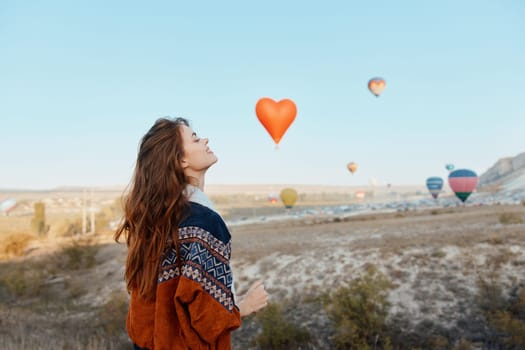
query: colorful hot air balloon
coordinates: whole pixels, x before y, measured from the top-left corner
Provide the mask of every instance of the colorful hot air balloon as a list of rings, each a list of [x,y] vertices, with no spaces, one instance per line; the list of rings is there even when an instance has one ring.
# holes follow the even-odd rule
[[[355,197],[356,199],[361,200],[365,198],[366,194],[364,191],[360,190],[355,192]]]
[[[386,87],[386,83],[384,79],[382,78],[377,77],[369,80],[368,84],[368,88],[372,94],[374,94],[377,98],[383,92]]]
[[[351,162],[347,164],[347,168],[353,175],[355,172],[358,168],[358,163],[352,162]]]
[[[273,194],[273,193],[268,195],[268,201],[272,204],[276,204],[278,202],[278,198],[277,194]]]
[[[453,169],[454,171],[454,165],[449,163],[450,164],[446,164],[445,166],[446,170],[448,170],[450,173]]]
[[[256,105],[255,111],[258,119],[273,139],[277,146],[283,136],[296,117],[297,111],[295,103],[289,99],[284,99],[276,103],[272,98],[260,98]]]
[[[281,191],[280,196],[281,199],[286,208],[292,208],[296,201],[298,197],[298,194],[296,190],[292,188],[286,188]]]
[[[448,179],[449,185],[454,192],[457,197],[463,202],[465,202],[477,185],[478,179],[477,175],[474,171],[466,169],[458,169],[450,173]]]
[[[9,199],[2,201],[0,204],[0,212],[6,214],[4,215],[8,215],[10,211],[11,211],[16,207],[17,203],[18,202],[14,199]]]
[[[444,182],[442,178],[438,177],[430,177],[426,180],[426,184],[427,188],[435,200],[438,196],[442,189],[443,185]]]

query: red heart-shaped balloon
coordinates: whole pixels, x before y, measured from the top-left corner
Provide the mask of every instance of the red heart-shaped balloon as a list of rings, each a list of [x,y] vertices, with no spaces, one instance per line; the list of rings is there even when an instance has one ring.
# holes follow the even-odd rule
[[[295,103],[289,99],[284,99],[277,102],[270,98],[260,98],[255,108],[258,119],[268,132],[277,145],[289,127],[296,117],[297,111]]]

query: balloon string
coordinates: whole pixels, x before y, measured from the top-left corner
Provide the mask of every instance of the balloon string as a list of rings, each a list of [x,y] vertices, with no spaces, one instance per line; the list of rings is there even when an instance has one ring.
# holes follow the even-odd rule
[[[279,145],[277,144],[276,143],[275,148],[276,151],[279,150]]]

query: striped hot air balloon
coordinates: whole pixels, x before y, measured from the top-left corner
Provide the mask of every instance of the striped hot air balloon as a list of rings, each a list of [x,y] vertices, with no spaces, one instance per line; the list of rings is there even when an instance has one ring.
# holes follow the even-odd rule
[[[464,203],[476,187],[478,182],[478,176],[474,171],[466,169],[458,169],[450,173],[448,179],[449,185],[454,192],[457,197]]]
[[[426,180],[426,184],[427,188],[435,200],[438,196],[442,189],[444,181],[441,177],[430,177]]]
[[[16,207],[17,203],[18,202],[14,199],[9,199],[2,201],[0,204],[0,212],[6,214],[4,215],[8,215],[10,211],[11,211]]]

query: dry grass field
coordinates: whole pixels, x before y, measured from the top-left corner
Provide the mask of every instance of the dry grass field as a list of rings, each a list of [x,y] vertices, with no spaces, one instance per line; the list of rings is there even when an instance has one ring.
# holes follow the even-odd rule
[[[343,338],[360,323],[358,319],[344,318],[353,328],[344,328],[333,313],[334,294],[342,300],[341,292],[355,290],[356,281],[367,281],[365,296],[379,295],[382,291],[370,271],[388,281],[384,303],[380,297],[372,305],[384,305],[385,317],[365,318],[376,349],[521,349],[524,334],[525,292],[522,305],[518,303],[525,283],[525,207],[520,205],[495,205],[367,214],[349,217],[327,216],[290,217],[288,221],[270,222],[232,226],[232,263],[238,296],[244,293],[252,281],[262,278],[271,296],[271,311],[245,319],[242,328],[234,333],[233,349],[316,349],[349,348],[359,340]],[[130,349],[129,343],[123,330],[127,299],[123,277],[126,248],[111,241],[111,230],[106,229],[94,234],[63,234],[63,220],[74,220],[66,214],[50,211],[49,218],[54,233],[43,238],[32,234],[26,226],[32,217],[25,215],[0,218],[1,237],[0,252],[0,349]],[[233,208],[239,212],[250,212],[253,208]],[[115,197],[100,200],[111,206]],[[265,204],[256,210],[273,210]],[[270,327],[277,324],[283,332]],[[352,294],[355,301],[363,297]]]

